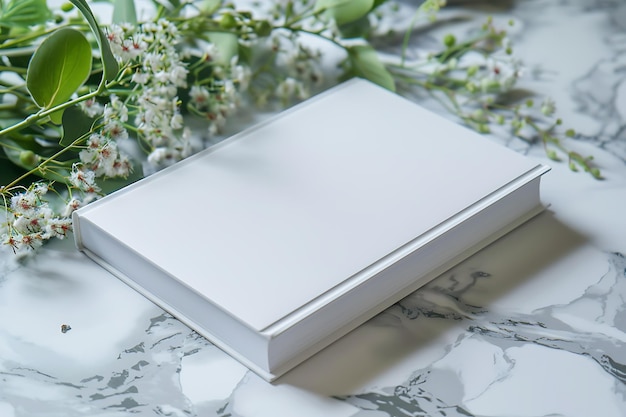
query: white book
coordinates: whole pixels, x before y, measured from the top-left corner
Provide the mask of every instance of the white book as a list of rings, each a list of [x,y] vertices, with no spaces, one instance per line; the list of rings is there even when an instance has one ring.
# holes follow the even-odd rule
[[[353,79],[166,169],[76,211],[73,219],[77,247],[132,287],[266,379],[273,380],[378,313],[544,209],[540,200],[540,177],[549,169],[365,80]]]

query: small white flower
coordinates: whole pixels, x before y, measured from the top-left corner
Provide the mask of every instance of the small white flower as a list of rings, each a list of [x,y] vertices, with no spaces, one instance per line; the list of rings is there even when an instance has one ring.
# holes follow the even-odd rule
[[[297,80],[291,77],[288,77],[279,84],[276,89],[276,94],[280,99],[286,100],[293,96],[297,89],[299,84]]]
[[[217,61],[219,58],[219,51],[216,45],[212,43],[208,43],[204,51],[204,55],[206,60],[209,61]]]
[[[183,87],[183,88],[187,86],[187,78],[188,70],[184,66],[180,65],[175,65],[169,69],[169,81],[178,87]]]
[[[90,99],[80,103],[80,107],[87,116],[93,118],[99,116],[103,114],[104,107],[94,99]]]
[[[94,171],[85,169],[81,169],[75,164],[72,169],[70,176],[70,183],[80,190],[88,194],[97,194],[102,190],[96,185],[95,180],[96,175]]]
[[[54,237],[64,239],[67,235],[72,229],[72,224],[70,218],[54,218],[47,223],[45,228],[44,235],[49,238]]]
[[[11,199],[11,208],[14,212],[24,214],[32,212],[36,208],[37,204],[37,195],[32,192],[26,192],[13,196]]]
[[[239,65],[237,65],[231,68],[231,77],[233,81],[238,84],[240,90],[245,91],[248,87],[251,79],[252,73],[250,67]]]
[[[202,109],[207,107],[209,102],[210,94],[208,89],[202,86],[194,85],[190,88],[189,94],[191,101],[198,109]]]
[[[172,116],[170,123],[171,128],[176,130],[179,129],[183,128],[183,118],[181,114],[177,113]]]
[[[149,74],[144,72],[136,71],[131,78],[131,81],[137,84],[139,84],[143,85],[147,83],[149,79]]]
[[[74,197],[68,202],[67,202],[62,211],[61,214],[64,217],[68,217],[76,210],[82,206],[82,201]]]

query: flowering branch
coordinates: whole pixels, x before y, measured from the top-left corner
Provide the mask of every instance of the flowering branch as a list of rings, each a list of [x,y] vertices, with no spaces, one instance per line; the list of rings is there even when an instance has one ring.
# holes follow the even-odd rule
[[[315,37],[342,52],[340,80],[359,75],[391,90],[417,89],[437,99],[453,114],[470,127],[486,134],[496,127],[508,128],[509,134],[530,142],[541,141],[551,159],[566,155],[572,170],[583,169],[598,179],[602,176],[590,159],[566,149],[560,135],[560,121],[552,119],[555,104],[547,100],[536,106],[530,99],[523,103],[506,103],[502,99],[515,88],[520,66],[512,57],[506,34],[489,21],[476,33],[461,41],[447,34],[439,51],[431,51],[416,60],[408,57],[412,29],[420,19],[431,19],[443,4],[441,0],[425,0],[414,15],[402,40],[401,53],[392,56],[374,48],[378,40],[377,24],[394,8],[385,0],[279,0],[255,14],[223,0],[153,0],[155,15],[146,21],[137,21],[134,0],[112,0],[114,24],[101,27],[85,0],[71,0],[59,10],[49,11],[44,0],[21,0],[19,9],[16,0],[0,1],[0,52],[4,77],[0,81],[0,157],[7,161],[0,166],[0,193],[6,214],[0,229],[3,243],[18,254],[31,250],[51,238],[65,238],[71,230],[71,213],[81,206],[182,159],[206,146],[192,136],[192,130],[186,125],[191,117],[204,121],[206,138],[220,136],[236,110],[250,102],[261,107],[274,103],[284,107],[322,89],[325,83],[321,52],[308,41]]]

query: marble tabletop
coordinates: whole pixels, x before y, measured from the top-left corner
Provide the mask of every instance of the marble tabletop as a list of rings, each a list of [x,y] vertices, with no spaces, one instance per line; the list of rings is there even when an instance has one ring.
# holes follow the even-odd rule
[[[570,172],[565,163],[549,163],[541,147],[493,137],[553,168],[542,180],[542,198],[549,210],[464,262],[347,335],[271,385],[260,378],[76,251],[71,240],[47,245],[35,257],[19,261],[9,252],[0,255],[0,416],[101,416],[138,415],[251,417],[272,416],[382,417],[387,416],[521,416],[616,417],[626,415],[626,102],[626,3],[621,0],[510,1],[479,7],[473,2],[455,2],[446,13],[461,13],[476,24],[488,15],[517,22],[511,35],[526,69],[522,86],[555,99],[559,115],[580,134],[567,145],[585,154],[592,154],[606,179],[599,181],[586,174]],[[63,324],[72,326],[69,332],[60,331]]]

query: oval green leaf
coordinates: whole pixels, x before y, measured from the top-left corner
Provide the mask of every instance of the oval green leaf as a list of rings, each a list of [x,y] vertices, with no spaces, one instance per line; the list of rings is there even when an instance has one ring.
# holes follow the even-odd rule
[[[126,23],[136,24],[137,20],[135,2],[131,0],[114,0],[114,4],[112,21],[117,24]]]
[[[66,108],[62,116],[63,135],[59,142],[61,146],[66,147],[71,146],[75,141],[91,132],[95,119],[88,116],[81,110],[79,106],[76,105],[71,107]]]
[[[339,26],[356,21],[369,13],[374,8],[375,2],[374,0],[318,0],[316,4],[315,10],[319,12],[326,10]]]
[[[231,59],[238,54],[239,47],[237,34],[227,32],[209,32],[208,37],[209,41],[214,44],[218,52],[215,62],[222,66],[226,66],[230,65]]]
[[[104,80],[111,81],[117,77],[119,66],[110,48],[109,42],[104,33],[98,24],[96,18],[85,0],[71,0],[69,1],[78,8],[87,21],[95,36],[100,50],[103,68],[103,72]]]
[[[29,63],[26,80],[28,89],[36,104],[43,109],[49,109],[68,100],[72,95],[87,79],[91,71],[92,55],[91,47],[87,39],[79,31],[69,28],[64,28],[56,31],[41,43]]]
[[[349,59],[354,75],[364,78],[377,84],[391,91],[395,91],[395,82],[393,77],[380,60],[375,49],[368,45],[355,45],[348,48]]]

